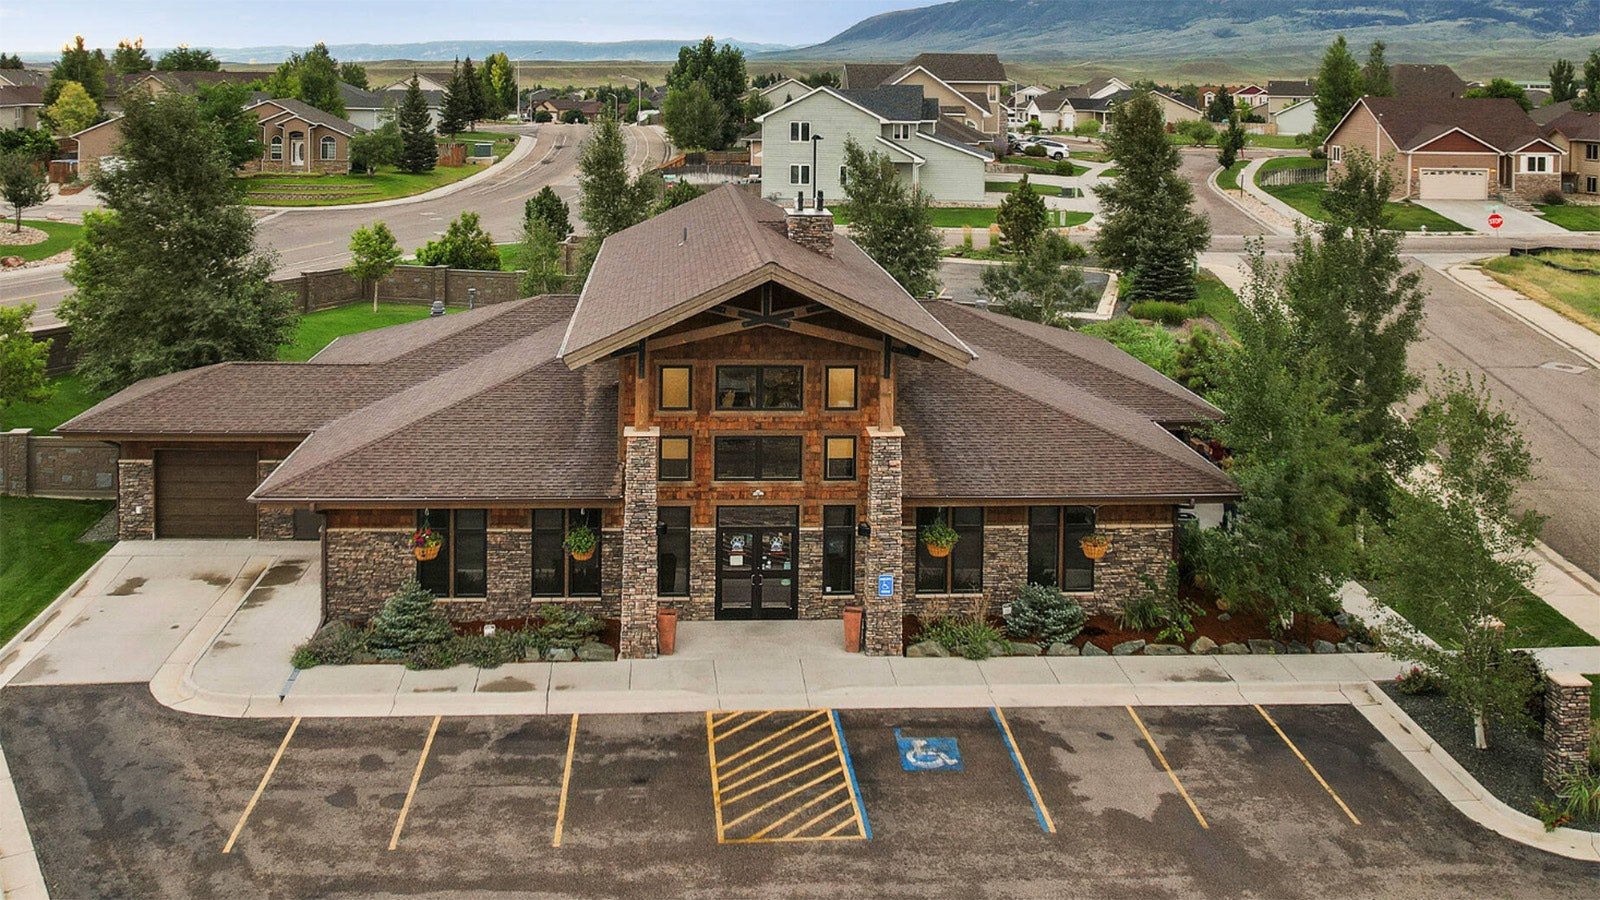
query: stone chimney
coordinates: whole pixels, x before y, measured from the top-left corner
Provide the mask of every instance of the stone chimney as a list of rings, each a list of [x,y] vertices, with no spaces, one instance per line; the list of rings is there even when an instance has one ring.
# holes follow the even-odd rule
[[[785,213],[785,234],[791,241],[830,258],[834,257],[834,215],[822,205],[819,193],[817,207],[809,210],[804,207],[804,195],[797,196],[796,208]]]

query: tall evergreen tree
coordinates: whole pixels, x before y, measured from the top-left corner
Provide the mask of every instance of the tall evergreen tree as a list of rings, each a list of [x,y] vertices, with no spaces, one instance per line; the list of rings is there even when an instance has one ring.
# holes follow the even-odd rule
[[[488,106],[484,85],[470,56],[468,56],[463,63],[460,71],[465,98],[463,109],[467,113],[466,126],[467,130],[476,131],[476,121],[487,116]]]
[[[1395,95],[1391,71],[1385,59],[1386,44],[1382,41],[1374,41],[1370,48],[1367,61],[1362,70],[1362,84],[1365,95],[1378,97],[1387,97]]]
[[[1576,98],[1578,91],[1578,84],[1574,67],[1570,60],[1563,58],[1559,58],[1552,65],[1549,71],[1550,91],[1550,102],[1555,103],[1564,102]]]
[[[453,66],[452,74],[445,87],[438,116],[438,127],[441,132],[449,135],[453,138],[467,127],[473,117],[470,90],[459,62]]]
[[[1573,100],[1573,110],[1592,112],[1600,112],[1600,47],[1591,52],[1583,67],[1583,93]]]
[[[418,76],[414,73],[406,91],[398,116],[402,145],[398,163],[399,168],[408,173],[417,174],[431,170],[436,166],[438,155],[434,132],[430,120],[430,110],[420,88]]]
[[[1028,176],[1024,174],[1016,189],[1003,200],[996,214],[996,220],[1005,244],[1014,252],[1025,252],[1048,227],[1049,217],[1043,198],[1030,184]]]
[[[1362,73],[1342,34],[1334,41],[1325,54],[1317,77],[1314,94],[1316,118],[1313,132],[1319,145],[1363,94]]]
[[[538,193],[526,201],[524,212],[524,228],[530,228],[536,223],[541,224],[555,237],[558,243],[566,240],[572,233],[569,207],[554,191],[549,185],[545,185]]]
[[[111,71],[119,75],[129,75],[152,70],[155,65],[144,47],[142,37],[131,40],[124,39],[119,42],[112,55],[110,62]]]
[[[269,283],[276,259],[255,251],[255,222],[237,190],[228,153],[215,125],[204,119],[194,98],[167,91],[153,98],[137,95],[127,98],[121,129],[120,167],[100,169],[93,182],[106,210],[85,215],[85,233],[66,276],[77,292],[60,306],[61,316],[73,329],[73,344],[81,351],[78,371],[97,389],[114,390],[144,378],[227,360],[269,360],[292,336],[296,318],[291,297]]]
[[[845,179],[850,203],[852,240],[915,297],[939,290],[938,265],[942,243],[934,227],[928,194],[919,187],[913,188],[901,179],[892,160],[884,153],[864,150],[852,137],[845,144]]]
[[[1193,276],[1193,259],[1210,243],[1209,221],[1192,210],[1193,191],[1188,181],[1179,174],[1180,152],[1167,138],[1161,110],[1152,94],[1144,93],[1119,105],[1112,114],[1114,125],[1104,140],[1106,150],[1123,174],[1094,188],[1101,201],[1101,229],[1094,243],[1096,254],[1109,265],[1122,271],[1131,282],[1128,292],[1131,299],[1152,299],[1183,303],[1195,298],[1197,292]],[[1181,270],[1190,273],[1185,280],[1175,277]]]
[[[110,66],[103,52],[98,49],[91,51],[86,47],[83,36],[76,35],[73,43],[64,47],[61,56],[52,71],[50,80],[43,93],[43,104],[48,107],[54,103],[67,83],[76,82],[94,102],[98,111],[107,89],[107,76]]]

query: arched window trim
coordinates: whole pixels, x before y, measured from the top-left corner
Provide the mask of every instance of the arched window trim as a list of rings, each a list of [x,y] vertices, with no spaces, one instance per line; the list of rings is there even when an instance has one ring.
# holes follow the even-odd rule
[[[333,160],[337,159],[337,142],[335,138],[331,136],[324,136],[319,140],[321,160]]]

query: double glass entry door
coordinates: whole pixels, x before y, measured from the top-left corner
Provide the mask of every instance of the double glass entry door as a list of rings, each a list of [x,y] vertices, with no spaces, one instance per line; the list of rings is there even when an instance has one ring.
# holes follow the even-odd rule
[[[716,616],[720,619],[793,619],[797,617],[798,570],[796,557],[798,546],[797,510],[791,507],[736,507],[719,509],[717,535],[717,583]]]

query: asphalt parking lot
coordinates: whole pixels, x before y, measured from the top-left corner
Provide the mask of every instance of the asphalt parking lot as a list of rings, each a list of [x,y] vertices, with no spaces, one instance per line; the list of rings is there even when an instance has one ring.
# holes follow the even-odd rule
[[[261,720],[211,719],[175,713],[156,704],[141,685],[11,687],[0,693],[0,736],[53,896],[267,896],[506,893],[572,896],[1440,896],[1592,897],[1600,869],[1511,843],[1461,817],[1351,707],[1331,706],[764,711],[670,715]]]

